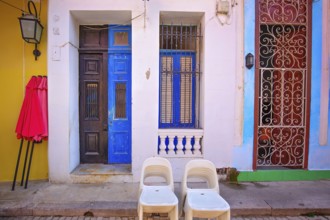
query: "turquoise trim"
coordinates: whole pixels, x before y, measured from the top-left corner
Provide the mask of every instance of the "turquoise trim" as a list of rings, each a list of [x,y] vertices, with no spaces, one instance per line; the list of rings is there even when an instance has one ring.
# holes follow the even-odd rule
[[[319,137],[320,115],[320,97],[322,66],[322,5],[322,1],[314,1],[312,9],[312,57],[311,76],[312,80],[311,85],[312,90],[311,93],[311,103],[310,126],[309,155],[308,162],[309,163],[308,168],[311,169],[315,169],[330,170],[330,162],[329,158],[330,154],[330,146],[329,141],[330,135],[328,122],[328,144],[325,146],[319,146]]]
[[[253,149],[254,113],[254,106],[255,70],[254,66],[250,69],[245,68],[244,77],[244,95],[243,136],[243,142],[242,146],[235,146],[233,149],[233,166],[239,170],[252,170]],[[250,53],[255,56],[255,0],[251,0],[247,1],[244,1],[244,55]]]

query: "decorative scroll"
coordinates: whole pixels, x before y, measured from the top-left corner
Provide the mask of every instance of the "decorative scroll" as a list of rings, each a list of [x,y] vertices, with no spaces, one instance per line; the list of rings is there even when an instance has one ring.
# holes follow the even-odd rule
[[[260,82],[260,88],[261,90],[259,98],[260,114],[259,126],[304,126],[305,104],[306,104],[304,95],[305,93],[304,89],[305,79],[305,71],[296,71],[292,70],[288,71],[270,70],[265,70],[261,69]]]
[[[308,0],[259,0],[259,17],[260,23],[284,23],[282,24],[293,23],[299,24],[307,23],[308,14],[307,13],[308,4]]]
[[[267,127],[258,127],[258,143],[257,162],[258,166],[284,166],[288,167],[292,166],[297,167],[302,167],[304,160],[305,128],[301,127],[292,127],[288,128],[274,127],[275,128]]]
[[[303,168],[305,159],[307,95],[307,82],[308,54],[308,22],[308,7],[310,7],[307,0],[259,0],[259,33],[258,40],[259,50],[258,77],[259,81],[258,102],[259,114],[257,132],[257,156],[256,167],[282,167]]]
[[[306,68],[307,64],[307,33],[307,27],[303,25],[298,26],[296,25],[260,25],[260,67],[263,68]]]

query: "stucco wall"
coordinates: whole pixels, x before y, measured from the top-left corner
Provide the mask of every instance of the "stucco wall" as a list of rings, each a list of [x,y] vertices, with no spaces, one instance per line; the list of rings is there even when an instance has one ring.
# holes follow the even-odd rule
[[[237,49],[235,41],[236,33],[236,10],[243,5],[235,6],[230,25],[221,25],[215,16],[216,1],[210,1],[206,4],[204,0],[184,0],[178,1],[172,0],[152,1],[146,1],[146,17],[142,16],[131,21],[132,29],[132,167],[134,181],[138,181],[141,165],[145,158],[157,155],[158,129],[159,47],[159,26],[161,11],[186,12],[197,12],[205,14],[201,19],[204,31],[203,59],[202,104],[204,137],[203,142],[204,157],[213,161],[217,167],[230,166],[232,158],[232,148],[234,140],[234,127],[236,71],[236,53]],[[51,0],[49,4],[49,37],[48,52],[49,89],[50,129],[49,151],[50,181],[68,181],[70,172],[79,164],[79,136],[77,123],[78,119],[78,84],[77,50],[73,45],[78,46],[78,38],[77,29],[79,24],[84,24],[87,13],[93,18],[93,24],[104,24],[104,14],[116,11],[131,11],[131,19],[144,12],[144,2],[139,0],[121,1],[93,1]],[[181,179],[182,166],[188,160],[172,159],[176,180]],[[52,60],[51,53],[53,46],[60,47],[61,53],[61,60]],[[150,67],[151,77],[146,80],[145,73]],[[109,24],[116,20],[108,20]],[[121,21],[125,21],[124,15]]]
[[[0,58],[1,62],[0,69],[1,82],[0,91],[1,102],[0,117],[0,181],[12,181],[14,174],[20,142],[16,137],[15,130],[17,121],[25,93],[25,86],[33,75],[47,75],[47,64],[46,66],[47,54],[46,50],[47,44],[47,0],[42,0],[41,22],[44,27],[41,43],[37,48],[41,51],[41,55],[36,62],[32,53],[34,49],[34,45],[25,43],[21,36],[20,27],[18,19],[21,15],[20,11],[0,2],[0,11],[6,13],[0,13],[0,26],[2,30],[0,37],[1,51]],[[35,146],[31,168],[30,179],[48,179],[47,145],[47,141],[40,144],[36,144]],[[23,0],[11,0],[10,4],[27,11],[27,6]],[[27,142],[25,141],[21,158],[20,168],[23,169],[23,164]],[[39,3],[36,3],[37,7],[39,11]],[[19,173],[18,180],[22,174]]]
[[[308,165],[309,170],[330,170],[330,162],[328,158],[330,154],[330,143],[320,146],[319,141],[319,135],[320,119],[320,106],[321,78],[322,43],[322,1],[314,1],[312,7],[312,45],[311,88],[310,122],[310,137],[309,142]],[[248,171],[252,170],[253,142],[254,105],[255,69],[253,68],[249,70],[246,69],[244,76],[244,117],[243,140],[242,146],[235,146],[233,149],[233,166],[238,168],[239,170]],[[255,54],[255,29],[255,0],[246,0],[244,8],[245,16],[245,43],[244,54],[250,53]],[[328,128],[328,138],[330,133]]]
[[[78,27],[82,24],[111,24],[126,23],[131,19],[132,33],[132,162],[133,180],[138,181],[142,162],[148,157],[157,155],[158,131],[159,45],[159,38],[160,13],[165,12],[190,12],[193,17],[195,12],[204,14],[201,19],[204,34],[202,60],[203,60],[202,71],[201,109],[202,127],[204,131],[203,144],[204,158],[211,160],[219,167],[234,167],[244,171],[252,171],[253,143],[254,104],[254,68],[249,70],[242,66],[243,55],[250,53],[255,54],[254,44],[255,40],[255,0],[237,1],[230,24],[221,25],[215,15],[216,1],[194,0],[154,0],[146,1],[146,16],[140,16],[144,11],[144,1],[137,0],[121,1],[110,0],[105,2],[101,0],[49,0],[49,26],[48,57],[50,126],[49,155],[50,180],[55,182],[70,181],[70,173],[79,163],[78,76],[78,51],[76,47],[79,45]],[[311,113],[309,169],[330,169],[330,163],[325,159],[330,152],[330,146],[319,146],[318,142],[320,82],[321,26],[321,8],[322,0],[313,2],[312,81]],[[170,159],[172,163],[176,182],[181,179],[184,164],[190,159]],[[53,47],[60,48],[61,58],[57,60],[52,58]],[[244,44],[238,45],[239,37],[244,35]],[[151,73],[149,79],[144,75],[149,68]],[[238,15],[242,16],[244,10],[244,20],[239,19]],[[116,17],[111,17],[111,13],[116,13]]]
[[[244,93],[243,116],[243,126],[242,145],[237,145],[232,147],[234,157],[233,158],[232,166],[240,170],[252,170],[253,149],[254,115],[254,109],[255,69],[255,65],[250,69],[244,68]],[[244,3],[244,54],[250,53],[255,55],[255,0],[245,0]]]

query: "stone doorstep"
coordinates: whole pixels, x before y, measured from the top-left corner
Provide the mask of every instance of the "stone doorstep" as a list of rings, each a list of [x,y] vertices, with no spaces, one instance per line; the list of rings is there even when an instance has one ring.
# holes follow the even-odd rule
[[[8,201],[0,201],[0,216],[29,216],[33,215],[33,210],[34,204],[23,201],[24,202]]]
[[[132,174],[115,174],[117,175],[109,174],[84,174],[82,175],[70,174],[70,176],[72,183],[77,184],[89,184],[112,183],[131,183],[133,182],[133,178]]]
[[[90,183],[133,183],[133,177],[131,169],[131,164],[79,164],[75,169],[70,175],[70,177],[73,183],[85,183],[83,184]]]

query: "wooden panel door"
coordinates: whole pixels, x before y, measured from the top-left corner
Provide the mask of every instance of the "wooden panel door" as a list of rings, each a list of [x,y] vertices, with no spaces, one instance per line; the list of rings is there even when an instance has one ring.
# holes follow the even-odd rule
[[[80,95],[79,99],[80,113],[80,155],[81,163],[107,163],[108,140],[107,99],[107,53],[80,53],[79,68],[79,87]]]

